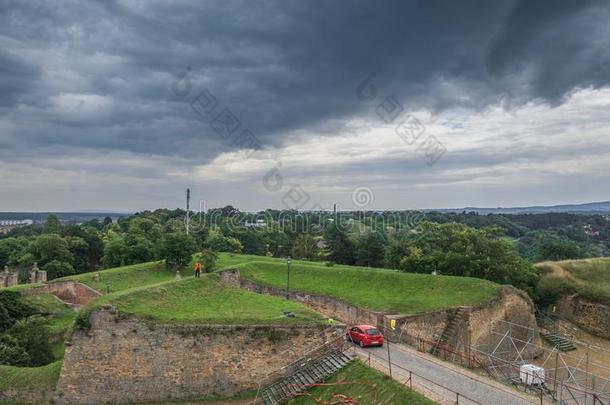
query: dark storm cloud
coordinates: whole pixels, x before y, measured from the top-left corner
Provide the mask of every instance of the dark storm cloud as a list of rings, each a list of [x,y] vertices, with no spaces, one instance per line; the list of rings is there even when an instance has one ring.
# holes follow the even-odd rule
[[[140,5],[128,2],[1,2],[0,17],[1,70],[0,89],[4,142],[14,146],[4,157],[35,148],[59,145],[83,148],[132,151],[140,153],[183,156],[203,162],[230,148],[207,124],[200,122],[186,102],[206,87],[267,145],[280,145],[292,130],[315,128],[319,132],[333,133],[337,121],[358,115],[375,120],[374,108],[385,96],[394,95],[407,109],[424,108],[437,111],[458,106],[479,109],[499,101],[508,106],[539,99],[555,104],[574,88],[607,85],[609,78],[608,2],[528,1],[435,2],[423,1],[269,1],[147,2]],[[355,96],[356,85],[373,71],[379,97],[364,103]],[[182,99],[170,91],[178,73],[187,69],[194,91]]]

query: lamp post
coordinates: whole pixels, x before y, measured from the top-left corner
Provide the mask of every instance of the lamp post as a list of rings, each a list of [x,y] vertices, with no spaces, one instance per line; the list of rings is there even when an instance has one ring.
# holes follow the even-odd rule
[[[287,292],[286,299],[289,299],[290,289],[290,276],[291,262],[291,258],[288,256],[286,260],[287,266]]]

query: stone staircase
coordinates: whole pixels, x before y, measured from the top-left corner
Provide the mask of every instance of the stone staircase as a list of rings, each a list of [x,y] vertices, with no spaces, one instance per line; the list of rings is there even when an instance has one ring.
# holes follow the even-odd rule
[[[261,397],[265,405],[273,405],[280,404],[294,397],[314,384],[322,382],[341,369],[351,361],[349,357],[340,351],[336,351],[310,362],[305,366],[287,377],[273,383],[262,389],[261,393]]]
[[[559,350],[563,351],[567,351],[576,350],[576,346],[574,345],[573,341],[562,335],[555,333],[545,333],[541,332],[540,335],[542,338],[546,340]]]
[[[456,345],[463,327],[468,321],[470,313],[470,307],[459,307],[450,318],[444,330],[434,346],[429,353],[437,355],[439,354],[440,348],[449,346]]]

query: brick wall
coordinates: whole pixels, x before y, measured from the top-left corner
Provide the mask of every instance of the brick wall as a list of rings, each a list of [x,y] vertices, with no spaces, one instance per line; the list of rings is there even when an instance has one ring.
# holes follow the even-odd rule
[[[91,328],[87,331],[76,331],[66,349],[63,366],[57,387],[55,400],[60,404],[126,403],[183,399],[212,395],[231,396],[244,391],[256,389],[268,374],[300,358],[304,354],[331,338],[330,333],[322,326],[300,327],[172,325],[156,325],[136,319],[122,319],[111,310],[100,310],[91,314]]]

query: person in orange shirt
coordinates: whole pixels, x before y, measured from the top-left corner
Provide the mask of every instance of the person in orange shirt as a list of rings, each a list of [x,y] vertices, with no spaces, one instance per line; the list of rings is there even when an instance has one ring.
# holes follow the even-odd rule
[[[195,265],[194,269],[195,271],[195,276],[196,278],[200,278],[201,275],[202,265],[200,262],[197,262]]]

